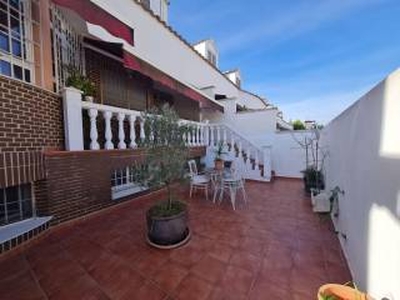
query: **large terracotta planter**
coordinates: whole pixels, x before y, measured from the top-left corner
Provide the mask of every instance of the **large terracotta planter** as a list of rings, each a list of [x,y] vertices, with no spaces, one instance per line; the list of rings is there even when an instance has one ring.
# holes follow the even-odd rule
[[[148,232],[147,239],[150,244],[158,248],[165,249],[169,249],[173,248],[178,247],[187,242],[190,238],[190,232],[187,223],[187,207],[185,210],[175,215],[167,217],[162,217],[152,216],[149,209],[146,215]]]
[[[219,171],[222,171],[224,168],[224,161],[222,160],[216,160],[214,161],[215,165],[215,169]]]
[[[332,296],[335,298],[329,298],[327,299],[344,300],[371,300],[373,299],[366,294],[351,287],[343,285],[335,284],[327,284],[322,286],[321,286],[318,292],[318,300],[323,300],[327,298],[325,297]]]

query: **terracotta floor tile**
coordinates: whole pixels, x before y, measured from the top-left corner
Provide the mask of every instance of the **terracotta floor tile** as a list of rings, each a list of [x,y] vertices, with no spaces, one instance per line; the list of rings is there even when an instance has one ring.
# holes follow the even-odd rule
[[[218,241],[208,252],[209,255],[223,262],[228,263],[234,251],[231,246],[222,243],[218,243]]]
[[[185,300],[189,299],[194,300],[200,300],[207,299],[213,290],[213,286],[208,282],[203,279],[197,277],[194,275],[190,274],[184,278],[178,287],[174,295],[177,299]]]
[[[212,283],[216,283],[217,282],[221,279],[225,272],[227,267],[227,265],[219,260],[208,255],[206,255],[199,261],[195,264],[193,266],[190,270],[190,272],[201,278],[202,278]]]
[[[188,273],[188,269],[178,264],[171,261],[169,261],[162,265],[160,269],[157,270],[152,278],[161,288],[169,294],[172,294],[175,289],[179,285],[183,278],[185,278]]]
[[[246,300],[247,298],[247,296],[242,294],[237,293],[233,293],[230,289],[223,289],[218,287],[213,290],[208,298],[208,300]]]
[[[76,278],[66,284],[59,290],[54,294],[49,297],[49,299],[53,300],[67,300],[74,299],[101,300],[105,300],[109,299],[94,280],[94,279],[87,275]]]
[[[240,267],[246,270],[250,271],[254,274],[258,272],[261,266],[261,258],[257,256],[247,252],[239,251],[235,251],[232,256],[230,261],[229,264],[235,266]]]
[[[229,266],[226,271],[221,281],[218,285],[225,290],[229,290],[232,294],[247,295],[255,279],[255,275],[251,272],[242,268],[234,266]]]
[[[26,272],[20,273],[16,276],[5,278],[0,278],[0,298],[6,300],[14,300],[16,299],[21,300],[30,299],[34,300],[39,299],[45,299],[44,295],[32,276],[27,270]]]
[[[159,269],[162,265],[168,261],[169,257],[168,253],[163,254],[158,252],[154,252],[150,251],[145,253],[141,256],[139,258],[136,262],[134,267],[144,276],[149,278],[150,277],[155,273],[157,269]]]
[[[122,297],[118,299],[125,300],[161,300],[166,298],[166,294],[156,286],[154,284],[150,283],[145,283],[140,287],[136,289],[132,289]]]
[[[291,296],[291,291],[289,287],[285,288],[281,286],[278,286],[271,282],[272,283],[262,282],[256,282],[254,286],[249,295],[248,300],[252,300],[279,299],[292,299]],[[311,298],[307,300],[310,300],[314,298]]]
[[[204,257],[205,253],[205,252],[194,247],[189,243],[189,244],[183,247],[173,250],[173,251],[170,256],[172,260],[181,264],[184,266],[189,268],[199,261]]]
[[[119,258],[110,256],[108,259],[101,260],[93,266],[89,273],[107,295],[112,298],[119,298],[131,293],[139,288],[143,284],[145,280],[138,272],[134,270],[128,265],[121,261]]]

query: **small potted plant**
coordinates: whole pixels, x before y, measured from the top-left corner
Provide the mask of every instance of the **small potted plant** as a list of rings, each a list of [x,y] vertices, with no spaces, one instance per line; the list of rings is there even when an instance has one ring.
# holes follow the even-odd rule
[[[167,194],[166,199],[161,200],[150,208],[146,213],[147,227],[147,240],[149,244],[155,247],[163,249],[169,249],[177,247],[187,242],[190,238],[190,231],[188,227],[187,220],[188,215],[186,203],[176,199],[173,194],[173,189],[176,183],[186,180],[186,172],[185,167],[187,163],[188,151],[184,138],[188,133],[190,128],[180,123],[179,118],[175,111],[165,104],[160,111],[153,111],[143,114],[145,128],[145,139],[138,142],[139,146],[145,149],[146,157],[144,161],[143,168],[138,168],[138,177],[142,185],[152,188],[166,188]]]
[[[77,89],[82,91],[82,96],[85,101],[92,102],[96,91],[95,84],[88,78],[82,74],[81,70],[71,65],[67,65],[65,66],[64,66],[68,74],[65,84],[68,87],[73,87]]]
[[[306,170],[302,171],[305,191],[309,194],[310,194],[312,190],[316,190],[318,191],[323,190],[325,186],[324,182],[324,178],[322,172],[313,167],[308,167]]]
[[[215,160],[214,158],[215,169],[220,171],[223,170],[224,166],[224,162],[223,157],[226,153],[224,150],[224,145],[222,141],[220,141],[217,145],[216,149],[215,150]]]
[[[95,84],[87,78],[86,77],[83,83],[82,89],[85,101],[92,102],[93,102],[94,97],[96,90]]]

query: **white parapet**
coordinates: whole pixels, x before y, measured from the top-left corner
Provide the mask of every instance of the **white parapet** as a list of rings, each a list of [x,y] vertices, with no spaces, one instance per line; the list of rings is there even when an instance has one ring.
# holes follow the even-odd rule
[[[68,151],[79,151],[84,149],[83,140],[83,133],[82,110],[82,92],[74,88],[68,87],[64,89],[62,94],[63,96],[64,120],[65,144],[65,149]]]

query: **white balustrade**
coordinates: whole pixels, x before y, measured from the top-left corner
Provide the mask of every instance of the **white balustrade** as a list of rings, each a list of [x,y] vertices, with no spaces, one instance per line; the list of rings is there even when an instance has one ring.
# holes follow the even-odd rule
[[[210,137],[210,146],[213,147],[215,146],[214,133],[214,127],[212,126],[209,127]]]
[[[225,148],[227,144],[227,133],[226,128],[223,128],[223,144]]]
[[[196,145],[199,146],[201,145],[201,127],[202,126],[198,125],[196,127],[197,138],[197,142]]]
[[[140,127],[140,137],[141,141],[144,141],[145,139],[144,122],[143,118],[141,118],[139,123]]]
[[[91,138],[90,149],[92,150],[96,150],[100,149],[100,147],[98,141],[97,119],[98,111],[97,109],[89,109],[90,125],[90,140]]]
[[[105,149],[109,150],[114,149],[114,146],[112,142],[112,138],[111,123],[112,113],[109,111],[104,111],[103,114],[103,116],[105,120]]]
[[[118,121],[118,139],[119,137],[118,149],[126,149],[125,137],[124,126],[125,114],[123,113],[118,113],[117,119]]]
[[[135,115],[131,115],[129,116],[130,134],[130,143],[129,147],[132,149],[137,147],[136,141],[135,126],[136,117]]]

